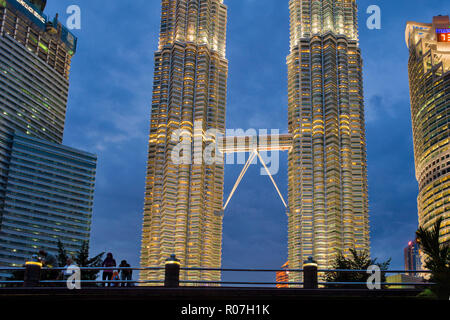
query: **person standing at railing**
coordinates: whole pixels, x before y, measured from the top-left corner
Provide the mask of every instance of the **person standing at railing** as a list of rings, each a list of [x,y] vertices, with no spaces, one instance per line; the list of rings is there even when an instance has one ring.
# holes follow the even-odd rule
[[[128,286],[132,286],[131,282],[132,278],[132,271],[131,269],[127,269],[123,270],[123,269],[121,271],[121,280],[127,282],[122,282],[122,287]],[[131,267],[127,262],[126,260],[122,260],[120,265],[119,266],[120,268],[130,268]]]
[[[56,268],[58,267],[58,263],[56,258],[52,255],[45,251],[45,250],[41,249],[38,254],[39,259],[42,263],[43,267],[51,269]],[[49,270],[45,272],[42,278],[42,280],[53,281],[58,279],[59,273],[58,271],[54,270]],[[56,283],[51,283],[48,285],[52,286],[56,286]]]
[[[58,267],[58,264],[56,258],[52,255],[48,253],[44,250],[40,250],[39,253],[39,258],[45,267],[50,268]]]
[[[105,260],[104,261],[103,260],[102,267],[107,268],[112,268],[116,267],[116,262],[114,258],[113,257],[112,253],[107,253],[107,256]],[[103,272],[102,277],[103,281],[110,280],[112,280],[114,272],[113,268],[108,270],[103,270]],[[108,286],[111,286],[111,283],[108,283]],[[104,286],[106,286],[106,283],[104,283]]]
[[[62,273],[62,279],[65,280],[69,279],[73,274],[73,272],[71,269],[71,267],[76,267],[76,263],[75,265],[73,261],[69,256],[66,261],[66,265],[64,266],[64,270],[60,273]]]

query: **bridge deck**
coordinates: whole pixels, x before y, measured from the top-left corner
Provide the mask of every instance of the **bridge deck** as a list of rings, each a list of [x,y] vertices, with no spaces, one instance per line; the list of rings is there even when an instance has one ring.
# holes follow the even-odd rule
[[[281,135],[255,136],[230,136],[224,137],[219,146],[219,150],[223,153],[233,153],[259,151],[290,151],[292,147],[292,136],[289,134],[283,134]]]

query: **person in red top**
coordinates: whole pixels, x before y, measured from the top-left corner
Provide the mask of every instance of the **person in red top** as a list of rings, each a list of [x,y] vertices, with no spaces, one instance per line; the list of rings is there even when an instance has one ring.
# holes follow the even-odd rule
[[[108,253],[106,259],[103,261],[102,266],[102,267],[107,268],[112,268],[116,267],[116,262],[114,258],[113,257],[112,253]],[[108,270],[104,270],[102,276],[103,281],[110,280],[112,280],[114,271],[115,270],[112,269]],[[111,286],[111,283],[108,283],[108,286]],[[102,283],[104,284],[105,287],[106,285],[106,283]]]

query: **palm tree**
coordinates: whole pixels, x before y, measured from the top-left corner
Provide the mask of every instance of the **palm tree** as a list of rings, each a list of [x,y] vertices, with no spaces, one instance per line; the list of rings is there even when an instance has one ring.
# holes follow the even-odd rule
[[[420,227],[416,233],[417,238],[420,248],[426,255],[425,262],[425,268],[431,271],[432,273],[431,281],[437,284],[432,289],[433,293],[439,298],[448,299],[450,296],[450,247],[448,243],[440,244],[440,230],[443,219],[439,217],[432,229],[427,230],[422,227]]]
[[[333,264],[333,270],[368,270],[370,266],[375,265],[379,266],[382,271],[385,271],[388,269],[392,259],[382,263],[377,263],[377,259],[372,259],[367,251],[358,251],[355,249],[350,249],[351,256],[349,257],[344,256],[341,251],[339,252]],[[342,282],[349,283],[356,282],[363,283],[365,284],[345,285],[338,285],[330,284],[326,287],[333,288],[367,288],[366,283],[370,276],[367,272],[346,272],[334,271],[332,272],[327,272],[326,277],[326,281],[331,283],[334,282]],[[385,282],[386,280],[384,272],[383,272],[381,282]]]

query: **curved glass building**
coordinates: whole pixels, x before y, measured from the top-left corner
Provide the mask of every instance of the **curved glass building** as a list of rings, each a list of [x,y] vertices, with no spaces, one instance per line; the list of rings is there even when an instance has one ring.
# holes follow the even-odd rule
[[[409,74],[412,122],[414,145],[416,176],[419,186],[418,205],[419,225],[427,229],[432,228],[438,218],[443,218],[441,238],[442,242],[450,242],[450,150],[449,146],[450,132],[449,126],[450,116],[450,20],[448,16],[436,16],[431,23],[408,22],[406,29],[406,41],[410,52],[409,61]]]

